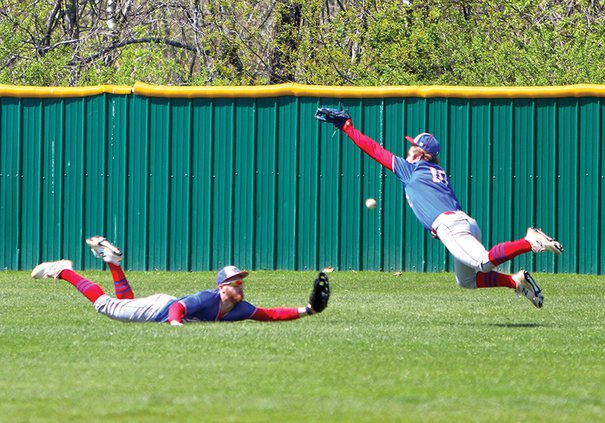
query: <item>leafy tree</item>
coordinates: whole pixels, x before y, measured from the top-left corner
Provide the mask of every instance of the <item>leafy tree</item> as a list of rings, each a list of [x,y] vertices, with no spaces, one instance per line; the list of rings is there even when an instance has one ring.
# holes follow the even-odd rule
[[[27,3],[16,0],[1,0],[0,5],[0,83],[26,85],[132,84],[136,81],[174,85],[249,85],[288,82],[329,85],[553,85],[583,83],[604,84],[605,6],[593,0],[433,0],[174,0],[159,2],[136,0],[39,0]]]

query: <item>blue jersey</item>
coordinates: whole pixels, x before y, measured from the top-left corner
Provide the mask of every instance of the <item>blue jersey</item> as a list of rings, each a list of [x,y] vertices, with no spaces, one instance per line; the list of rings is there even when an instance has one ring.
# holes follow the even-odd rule
[[[171,305],[180,300],[186,307],[186,313],[182,321],[215,321],[219,320],[224,321],[236,321],[249,319],[256,311],[256,307],[245,301],[236,304],[233,309],[219,319],[220,303],[220,297],[218,289],[202,291],[176,299],[167,304],[157,316],[154,320],[160,322],[168,322],[168,311]]]
[[[422,160],[414,163],[409,163],[402,157],[394,156],[394,173],[405,187],[406,197],[409,204],[412,210],[420,222],[426,229],[431,230],[432,224],[437,217],[444,212],[461,210],[461,206],[453,191],[446,173],[439,165]]]

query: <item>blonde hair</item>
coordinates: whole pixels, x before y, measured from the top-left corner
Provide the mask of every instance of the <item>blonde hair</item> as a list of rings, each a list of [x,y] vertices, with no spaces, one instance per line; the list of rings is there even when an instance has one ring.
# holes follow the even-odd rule
[[[436,164],[439,164],[439,159],[435,156],[425,151],[425,150],[418,146],[413,145],[411,148],[413,155],[420,154],[421,156],[421,160]]]

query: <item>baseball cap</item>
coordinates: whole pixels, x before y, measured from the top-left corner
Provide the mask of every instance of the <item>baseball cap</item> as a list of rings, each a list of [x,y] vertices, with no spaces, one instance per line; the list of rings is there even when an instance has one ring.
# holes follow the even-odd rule
[[[249,273],[247,271],[243,271],[235,266],[231,265],[222,268],[218,271],[217,276],[216,282],[219,286],[224,283],[237,276],[241,278],[247,277]]]
[[[440,145],[437,139],[432,134],[428,133],[422,133],[413,138],[406,135],[405,139],[415,145],[421,148],[427,152],[435,156],[439,155],[440,149]]]

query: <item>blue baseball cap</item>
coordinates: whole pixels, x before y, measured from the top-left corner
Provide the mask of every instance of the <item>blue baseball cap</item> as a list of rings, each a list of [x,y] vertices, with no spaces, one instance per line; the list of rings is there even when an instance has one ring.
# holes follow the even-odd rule
[[[235,266],[230,265],[222,268],[218,271],[217,276],[216,282],[218,286],[219,286],[237,277],[242,278],[242,279],[248,276],[249,272],[241,270]]]
[[[421,148],[434,156],[438,155],[440,151],[440,145],[438,140],[432,134],[428,133],[422,133],[413,138],[406,135],[405,139],[415,145]]]

